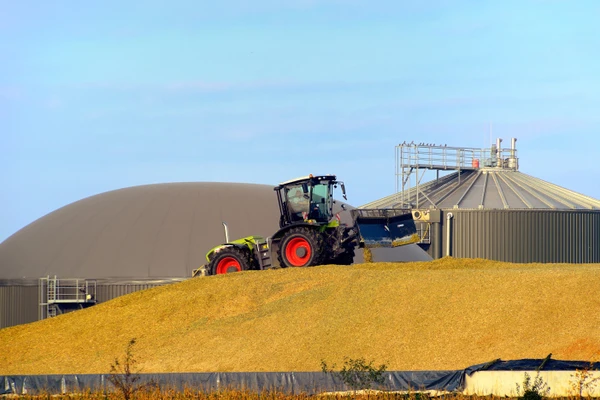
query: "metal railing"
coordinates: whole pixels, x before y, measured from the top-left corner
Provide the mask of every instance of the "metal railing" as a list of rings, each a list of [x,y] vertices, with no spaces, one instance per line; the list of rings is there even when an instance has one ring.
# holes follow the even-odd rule
[[[39,279],[39,320],[55,316],[61,312],[61,305],[90,305],[96,303],[96,293],[97,285],[95,280],[72,278],[64,279],[60,279],[56,276],[52,277],[48,276]]]
[[[440,179],[439,171],[458,171],[460,180],[460,171],[472,171],[484,168],[492,168],[518,171],[518,159],[515,144],[517,139],[512,139],[511,148],[500,148],[502,139],[498,139],[496,144],[488,148],[475,148],[453,147],[421,143],[417,144],[413,142],[400,144],[395,147],[396,185],[396,193],[400,193],[399,200],[400,207],[419,207],[419,205],[407,204],[407,192],[414,186],[417,202],[421,193],[421,182],[426,172],[433,170],[437,171],[436,181]],[[414,183],[410,180],[414,175]]]
[[[442,170],[475,169],[483,167],[494,167],[517,170],[518,166],[517,150],[510,148],[497,148],[495,145],[490,148],[468,148],[431,145],[400,144],[396,146],[396,164],[400,165],[406,168],[422,168]]]

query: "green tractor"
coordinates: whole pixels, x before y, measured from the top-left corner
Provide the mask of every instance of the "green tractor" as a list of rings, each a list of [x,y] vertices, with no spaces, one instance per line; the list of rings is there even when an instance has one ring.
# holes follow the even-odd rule
[[[193,272],[193,276],[204,275],[214,275],[247,270],[260,270],[273,268],[300,267],[328,264],[350,265],[353,261],[356,247],[394,247],[417,242],[419,239],[410,210],[389,209],[354,209],[350,211],[354,222],[352,226],[341,223],[339,215],[334,213],[334,190],[340,186],[343,198],[347,200],[344,183],[336,180],[336,175],[311,175],[282,183],[274,188],[277,195],[280,213],[279,230],[268,239],[258,236],[250,236],[229,242],[226,223],[225,228],[226,242],[211,249],[206,256],[208,263]]]

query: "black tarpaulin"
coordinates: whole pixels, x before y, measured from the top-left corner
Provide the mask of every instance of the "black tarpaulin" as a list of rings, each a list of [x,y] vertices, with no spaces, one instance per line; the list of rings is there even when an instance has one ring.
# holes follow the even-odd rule
[[[138,384],[154,384],[164,389],[184,390],[189,389],[208,392],[231,389],[236,390],[265,391],[275,390],[280,392],[294,394],[305,393],[310,395],[325,392],[350,390],[338,376],[321,372],[253,372],[237,373],[178,373],[140,374]],[[89,391],[115,391],[108,379],[108,375],[84,375],[22,375],[0,376],[0,394],[71,393]],[[432,390],[443,391],[454,391],[460,389],[463,371],[419,371],[405,372],[393,371],[384,373],[385,381],[382,385],[373,385],[374,389],[401,391]]]
[[[566,371],[587,369],[592,370],[600,370],[600,362],[593,363],[588,361],[572,361],[556,360],[548,358],[546,359],[525,359],[505,361],[499,359],[487,363],[475,365],[465,369],[465,372],[470,375],[475,372],[484,370],[489,371]]]
[[[276,391],[292,394],[304,393],[309,395],[326,392],[351,390],[337,375],[323,372],[217,372],[213,373],[173,373],[139,374],[139,384],[155,384],[163,389],[183,390],[188,389],[209,392],[224,390]],[[380,385],[374,385],[373,389],[396,391],[439,391],[454,392],[464,390],[465,376],[482,371],[562,371],[587,369],[600,371],[600,363],[592,363],[584,361],[565,361],[548,359],[527,359],[508,361],[496,360],[472,366],[462,370],[438,371],[389,371],[384,373],[385,382]],[[14,375],[0,376],[0,394],[73,393],[88,391],[115,391],[106,374],[74,374],[72,375]]]

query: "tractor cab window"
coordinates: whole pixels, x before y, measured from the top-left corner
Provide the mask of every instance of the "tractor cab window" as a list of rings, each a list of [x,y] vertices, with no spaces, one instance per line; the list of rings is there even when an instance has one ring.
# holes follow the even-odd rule
[[[331,212],[332,200],[330,194],[330,181],[322,181],[312,186],[312,195],[310,207],[309,218],[314,219],[320,222],[328,222],[331,217]]]

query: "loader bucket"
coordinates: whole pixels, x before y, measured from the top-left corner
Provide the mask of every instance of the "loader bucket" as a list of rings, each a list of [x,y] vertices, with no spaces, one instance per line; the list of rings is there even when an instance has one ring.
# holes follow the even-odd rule
[[[411,210],[399,209],[353,209],[351,212],[359,232],[361,242],[366,248],[385,247],[396,247],[418,242],[420,241],[412,215]]]

